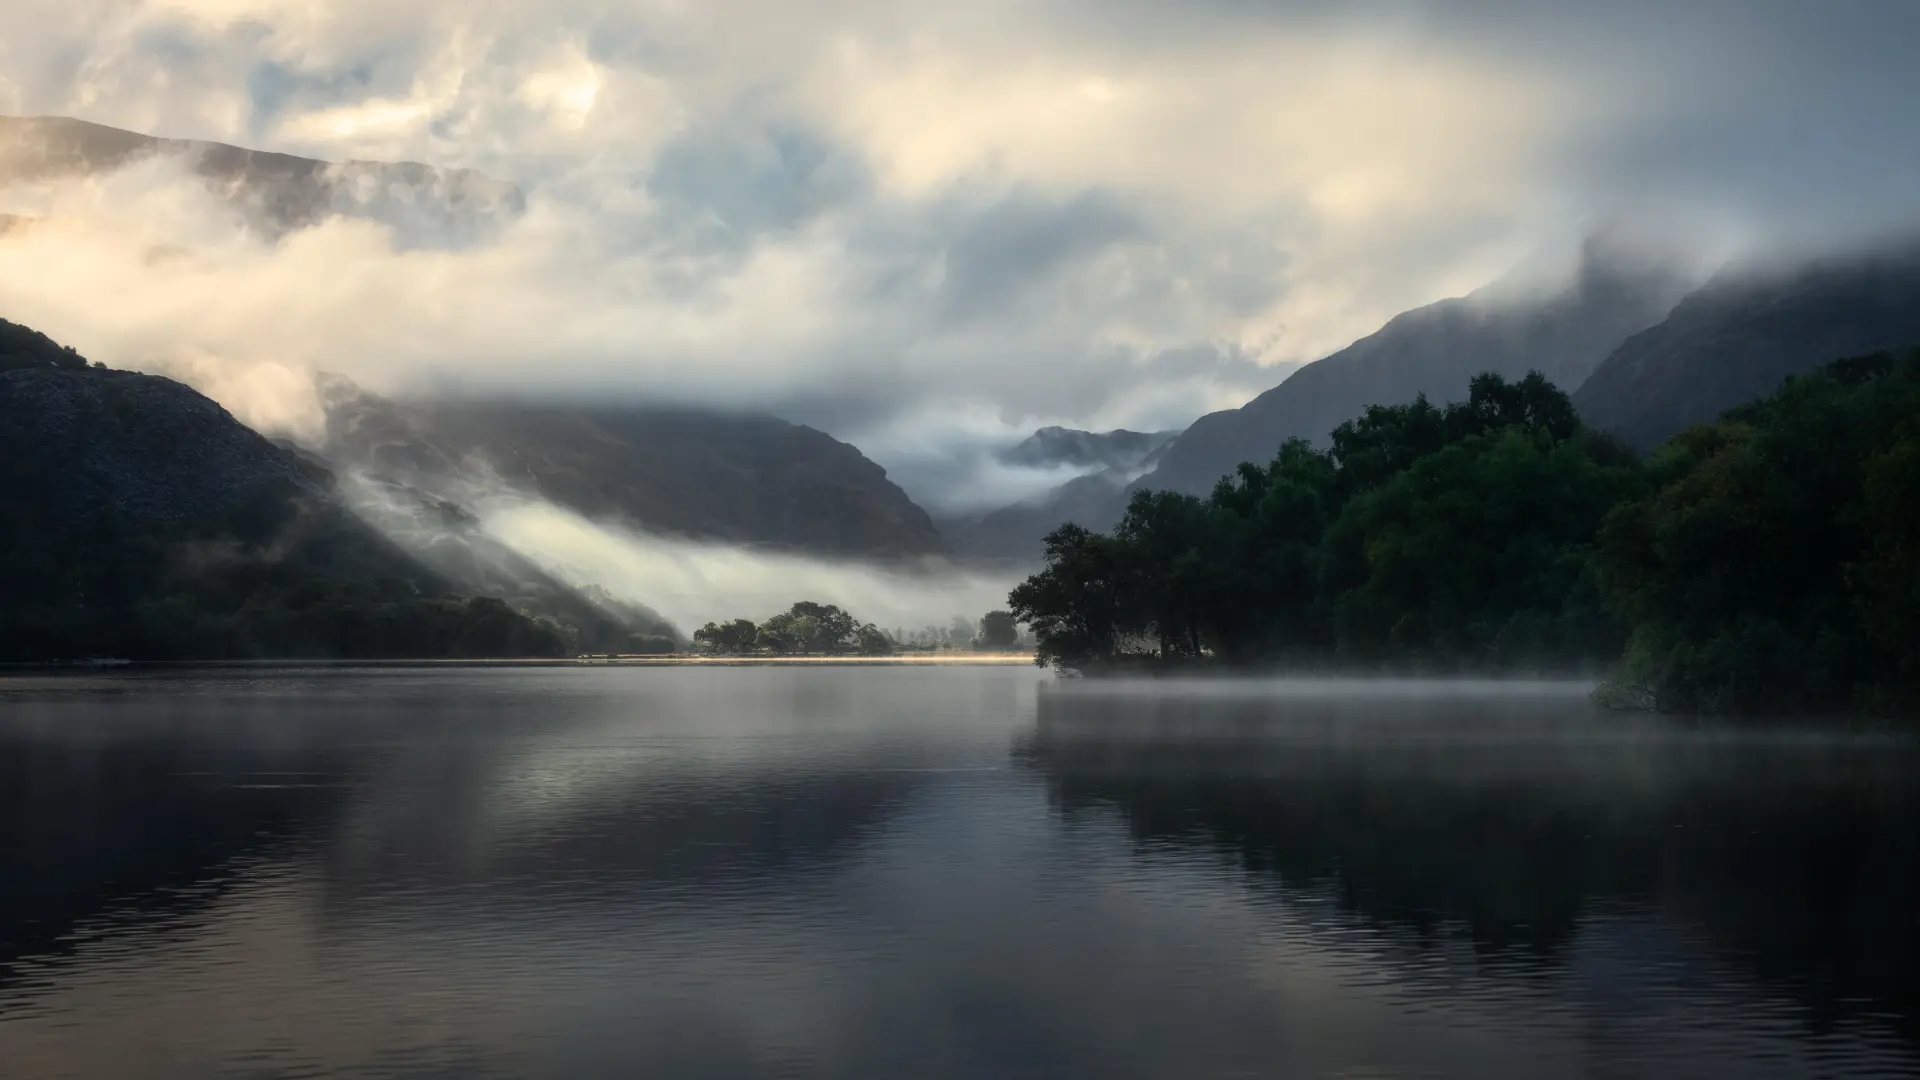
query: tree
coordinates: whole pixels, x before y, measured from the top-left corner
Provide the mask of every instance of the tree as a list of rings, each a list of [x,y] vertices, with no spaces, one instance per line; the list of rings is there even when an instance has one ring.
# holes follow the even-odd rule
[[[1210,628],[1216,650],[1230,659],[1303,656],[1325,647],[1328,637],[1318,595],[1319,550],[1322,537],[1339,508],[1338,474],[1333,458],[1300,439],[1287,440],[1267,467],[1246,463],[1217,484],[1210,501],[1223,514],[1219,550],[1212,557],[1230,573],[1211,609]]]
[[[1032,628],[1037,638],[1036,663],[1075,670],[1108,665],[1116,658],[1122,635],[1134,620],[1134,598],[1123,544],[1115,538],[1095,533],[1077,525],[1067,523],[1044,538],[1047,567],[1012,590],[1009,597],[1009,613]]]
[[[989,651],[1010,651],[1017,644],[1019,633],[1018,623],[1013,615],[1006,611],[992,611],[983,616],[979,625],[978,648]]]
[[[871,624],[860,626],[855,637],[855,651],[861,656],[885,656],[892,655],[895,649],[895,643],[887,634]]]
[[[1129,564],[1124,577],[1133,593],[1128,608],[1134,619],[1125,626],[1153,638],[1160,658],[1197,657],[1204,653],[1203,633],[1211,628],[1233,569],[1218,560],[1219,538],[1212,506],[1192,496],[1168,492],[1143,491],[1135,493],[1114,535]]]
[[[844,655],[859,652],[862,648],[862,625],[851,615],[837,606],[803,601],[794,604],[788,611],[771,617],[758,627],[756,637],[759,645],[777,653],[799,653],[819,655]]]
[[[710,622],[694,632],[693,639],[695,644],[704,650],[719,655],[735,655],[751,651],[758,643],[758,628],[748,619],[736,619],[725,623]]]
[[[1633,467],[1615,448],[1582,432],[1568,397],[1536,372],[1513,383],[1488,372],[1472,379],[1467,400],[1438,408],[1423,397],[1403,405],[1375,406],[1334,430],[1329,451],[1289,439],[1267,465],[1243,463],[1204,500],[1169,492],[1136,492],[1110,537],[1069,526],[1048,537],[1047,567],[1010,595],[1012,613],[1028,621],[1040,641],[1039,659],[1066,668],[1099,668],[1126,656],[1166,661],[1323,660],[1335,656],[1482,664],[1587,654],[1617,634],[1598,603],[1585,560],[1594,529],[1609,507],[1632,492]]]
[[[1624,634],[1602,608],[1588,567],[1594,534],[1610,509],[1638,492],[1639,478],[1633,469],[1602,465],[1573,442],[1554,442],[1547,429],[1516,425],[1468,438],[1418,459],[1386,483],[1351,500],[1325,535],[1322,577],[1340,658],[1361,661],[1413,661],[1450,668],[1562,665],[1617,655]]]
[[[1778,393],[1676,437],[1655,452],[1646,466],[1657,487],[1645,497],[1615,510],[1600,531],[1597,566],[1606,597],[1633,627],[1619,681],[1668,709],[1753,712],[1841,709],[1862,705],[1911,708],[1920,703],[1913,653],[1914,541],[1920,530],[1914,417],[1920,416],[1920,353],[1901,359],[1886,354],[1843,361],[1786,383]]]

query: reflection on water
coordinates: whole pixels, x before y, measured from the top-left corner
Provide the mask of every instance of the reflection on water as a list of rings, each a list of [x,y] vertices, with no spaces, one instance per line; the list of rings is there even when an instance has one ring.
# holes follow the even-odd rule
[[[1920,1074],[1920,754],[1902,736],[1678,724],[1592,713],[1577,687],[1400,683],[1052,684],[1030,669],[596,669],[178,674],[0,680],[0,1054],[8,1076],[398,1075],[979,1076],[1446,1075],[1803,1076]]]

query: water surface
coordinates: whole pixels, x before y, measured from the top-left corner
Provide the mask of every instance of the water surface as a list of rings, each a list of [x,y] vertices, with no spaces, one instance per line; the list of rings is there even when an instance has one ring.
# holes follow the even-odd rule
[[[1920,753],[1902,736],[1796,725],[1736,728],[1594,714],[1576,687],[1285,682],[1056,684],[1029,668],[614,668],[253,671],[0,678],[0,1060],[8,1077],[395,1076],[1198,1077],[1221,1076],[1920,1076]]]

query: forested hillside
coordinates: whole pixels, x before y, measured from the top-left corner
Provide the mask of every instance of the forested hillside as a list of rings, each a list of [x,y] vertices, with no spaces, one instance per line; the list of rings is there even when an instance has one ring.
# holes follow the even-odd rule
[[[1138,492],[1111,534],[1066,525],[1047,537],[1048,566],[1012,592],[1013,612],[1037,632],[1040,662],[1087,672],[1213,665],[1454,671],[1612,671],[1609,700],[1675,709],[1748,712],[1866,708],[1908,712],[1920,700],[1920,354],[1881,354],[1833,363],[1714,423],[1687,430],[1643,460],[1580,422],[1567,396],[1536,373],[1514,384],[1485,373],[1462,404],[1376,406],[1335,430],[1328,450],[1291,439],[1269,464],[1244,463],[1205,499],[1173,492]]]
[[[462,595],[444,577],[400,551],[340,504],[331,473],[265,440],[189,387],[164,378],[97,367],[34,331],[0,320],[0,650],[0,661],[86,658],[199,659],[262,657],[422,657],[564,655],[588,641],[623,639],[636,629],[577,600],[565,610],[570,620],[539,617],[503,599]]]

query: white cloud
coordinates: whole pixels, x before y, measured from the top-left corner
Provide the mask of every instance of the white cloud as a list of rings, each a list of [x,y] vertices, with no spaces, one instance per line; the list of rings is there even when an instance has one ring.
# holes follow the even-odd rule
[[[442,386],[635,395],[775,408],[852,438],[888,442],[915,418],[989,414],[1007,432],[1041,422],[1158,428],[1243,399],[1406,308],[1479,286],[1534,247],[1598,214],[1701,212],[1826,235],[1920,212],[1906,177],[1919,159],[1896,108],[1907,70],[1885,52],[1903,30],[1899,11],[1843,5],[1814,22],[1792,4],[1516,6],[1497,0],[1263,7],[1081,3],[710,0],[377,3],[367,0],[8,0],[9,32],[0,43],[0,107],[325,157],[403,159],[482,169],[531,191],[528,213],[489,244],[432,247],[363,221],[334,221],[274,243],[240,235],[230,214],[185,174],[154,164],[87,185],[0,189],[0,209],[58,219],[0,242],[0,310],[113,363],[267,371],[213,380],[246,408],[304,365],[340,370],[383,390]],[[1785,132],[1818,146],[1810,153],[1770,139]]]

